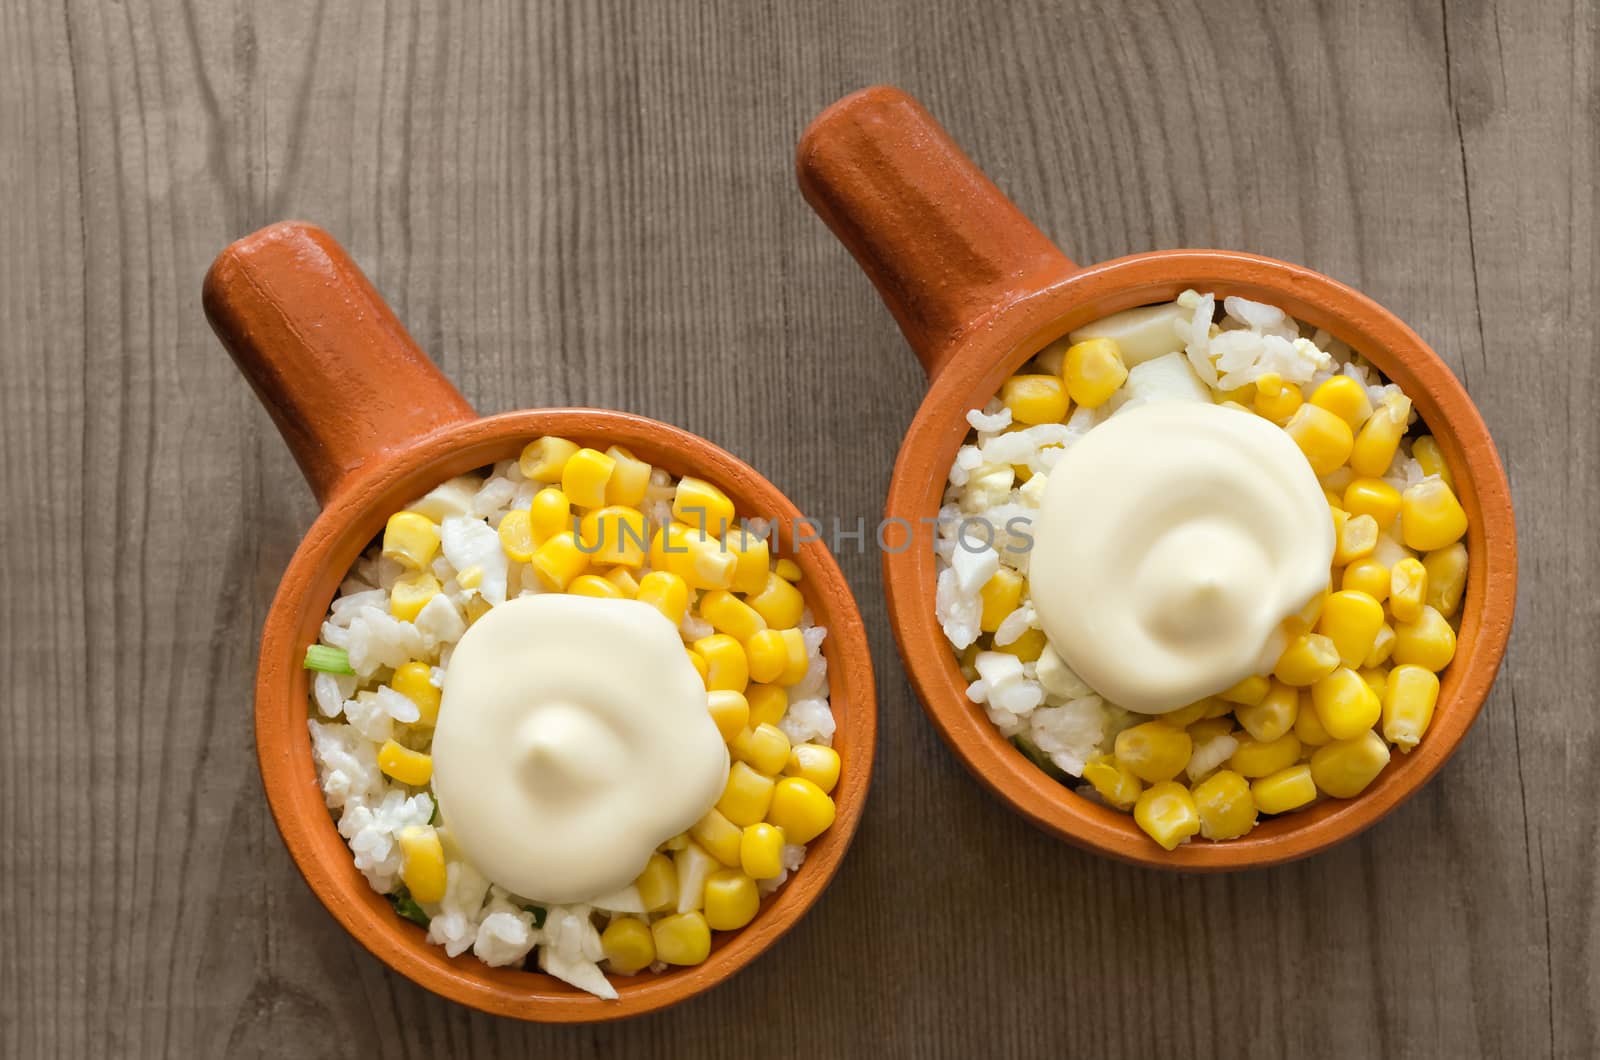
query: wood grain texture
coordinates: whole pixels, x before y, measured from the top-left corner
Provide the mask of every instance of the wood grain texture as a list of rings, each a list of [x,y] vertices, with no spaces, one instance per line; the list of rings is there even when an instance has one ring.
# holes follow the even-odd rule
[[[1269,4],[1262,0],[933,2],[482,3],[0,0],[0,734],[0,1056],[745,1056],[1594,1055],[1600,1035],[1600,614],[1594,528],[1600,516],[1600,362],[1596,12],[1556,0]],[[1416,326],[1467,383],[1503,449],[1519,509],[1524,573],[1517,625],[1501,682],[1459,756],[1423,793],[1367,835],[1306,863],[1227,878],[1180,878],[1111,865],[1051,841],[1004,812],[962,773],[922,718],[893,656],[875,555],[842,556],[872,631],[882,693],[879,763],[866,820],[836,884],[804,923],[759,963],[710,996],[628,1025],[563,1030],[520,1025],[455,1008],[390,973],[339,931],[294,872],[263,805],[248,723],[255,637],[277,579],[314,509],[292,461],[201,319],[203,269],[227,240],[283,216],[318,220],[348,245],[421,342],[481,411],[572,402],[637,410],[701,433],[754,461],[805,510],[850,521],[879,511],[898,439],[920,400],[920,375],[886,312],[794,189],[790,152],[808,117],[848,89],[890,80],[919,96],[1032,218],[1083,262],[1154,247],[1223,245],[1297,260],[1361,287]]]

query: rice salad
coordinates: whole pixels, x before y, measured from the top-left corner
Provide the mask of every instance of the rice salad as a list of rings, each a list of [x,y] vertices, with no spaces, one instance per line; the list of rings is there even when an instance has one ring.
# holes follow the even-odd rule
[[[755,916],[758,900],[777,891],[805,860],[805,843],[831,824],[839,766],[822,644],[826,634],[803,605],[794,561],[768,556],[768,526],[758,520],[732,521],[732,504],[710,483],[672,476],[615,446],[603,454],[554,437],[532,442],[520,458],[445,482],[399,512],[348,573],[306,658],[312,674],[308,728],[318,778],[329,809],[365,880],[452,958],[468,953],[489,966],[534,966],[600,998],[618,996],[607,974],[632,974],[705,960],[711,930],[733,930]],[[475,621],[510,599],[560,592],[650,601],[677,623],[689,657],[709,685],[708,708],[730,749],[731,776],[789,794],[746,814],[733,786],[699,824],[662,844],[634,885],[580,904],[542,905],[493,883],[461,854],[436,803],[425,764],[453,651]],[[680,533],[737,558],[739,584],[710,589],[691,574],[687,584],[654,547],[636,563],[607,566],[583,549],[585,517],[624,509],[636,513],[647,542]],[[725,536],[692,529],[680,519],[686,488],[695,500],[729,516]],[[610,492],[582,505],[571,477],[579,459],[610,474]],[[728,637],[722,616],[737,606],[745,637]]]
[[[1289,812],[1324,797],[1351,797],[1381,772],[1392,748],[1407,752],[1422,738],[1438,695],[1435,674],[1450,661],[1466,573],[1465,520],[1440,451],[1402,390],[1344,343],[1263,303],[1187,290],[1173,302],[1132,309],[1086,326],[1044,348],[1010,378],[996,397],[966,415],[971,430],[951,466],[936,533],[936,616],[968,683],[966,695],[996,728],[1041,768],[1082,794],[1133,814],[1147,833],[1169,850],[1195,834],[1214,839],[1236,838],[1252,829],[1259,813]],[[1332,581],[1275,667],[1170,715],[1143,716],[1104,699],[1068,667],[1043,632],[1028,584],[1032,529],[1052,468],[1067,450],[1123,410],[1163,400],[1225,404],[1263,417],[1287,431],[1310,460],[1334,516],[1336,546]]]

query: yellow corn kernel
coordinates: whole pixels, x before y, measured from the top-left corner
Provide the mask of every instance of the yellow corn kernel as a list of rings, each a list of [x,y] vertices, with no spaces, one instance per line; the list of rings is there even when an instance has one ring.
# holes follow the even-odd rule
[[[711,537],[719,538],[728,531],[735,514],[733,503],[720,488],[700,478],[685,475],[679,481],[675,490],[672,509],[674,519]]]
[[[678,896],[677,875],[671,859],[664,854],[659,852],[651,855],[643,871],[634,883],[645,909],[649,912],[658,912],[674,907],[677,903]]]
[[[1424,435],[1417,438],[1412,444],[1412,457],[1417,460],[1423,471],[1424,475],[1437,476],[1453,488],[1454,484],[1453,477],[1443,457],[1441,449],[1433,436]]]
[[[1374,645],[1362,662],[1362,666],[1366,668],[1382,667],[1391,657],[1396,640],[1396,636],[1393,627],[1386,621],[1379,631],[1374,641]]]
[[[1297,687],[1312,686],[1339,666],[1340,656],[1337,646],[1326,635],[1312,633],[1301,635],[1292,640],[1275,665],[1272,675],[1285,684]]]
[[[728,634],[715,634],[693,642],[693,648],[708,663],[707,686],[709,691],[726,690],[743,691],[749,679],[747,656],[741,644]]]
[[[804,597],[792,584],[774,574],[769,574],[761,592],[747,595],[746,603],[757,611],[772,629],[786,629],[796,627],[801,620],[805,606]]]
[[[687,832],[683,832],[669,839],[659,846],[658,850],[664,852],[676,852],[686,849],[690,843],[690,839]]]
[[[1380,532],[1387,531],[1400,511],[1401,495],[1392,485],[1377,478],[1364,477],[1353,479],[1344,492],[1341,505],[1351,516],[1366,515],[1373,517]]]
[[[644,575],[638,583],[637,599],[654,607],[676,626],[681,624],[686,611],[688,598],[688,587],[682,578],[670,572],[656,570]]]
[[[1427,574],[1423,562],[1412,556],[1397,562],[1391,569],[1389,608],[1396,622],[1414,622],[1420,615],[1426,599],[1427,589]]]
[[[1343,590],[1329,595],[1325,603],[1318,624],[1318,631],[1332,641],[1343,665],[1354,668],[1360,666],[1372,648],[1384,621],[1383,607],[1369,594],[1352,590]]]
[[[441,691],[431,683],[432,668],[426,663],[418,661],[410,661],[397,668],[391,681],[391,688],[412,700],[417,707],[420,715],[418,724],[431,726],[435,724],[442,696]]]
[[[1248,705],[1259,704],[1267,695],[1271,687],[1270,679],[1263,675],[1252,675],[1243,679],[1228,689],[1218,694],[1219,698],[1235,704]]]
[[[753,683],[744,691],[750,706],[750,719],[748,725],[752,728],[762,724],[777,725],[787,711],[788,703],[788,694],[784,687],[774,684]]]
[[[1425,605],[1415,622],[1395,624],[1396,643],[1392,657],[1396,664],[1415,664],[1436,673],[1444,669],[1454,656],[1456,649],[1456,635],[1448,621],[1433,607]]]
[[[787,656],[787,662],[783,674],[778,677],[774,683],[786,687],[798,684],[805,676],[809,668],[809,659],[803,635],[797,628],[780,630]]]
[[[707,924],[714,930],[738,930],[752,921],[759,909],[760,898],[754,879],[735,869],[725,869],[712,874],[706,881],[704,911]]]
[[[580,448],[566,462],[561,473],[561,486],[573,505],[585,508],[598,508],[606,503],[607,485],[617,462],[606,454],[591,448]]]
[[[780,577],[792,583],[802,581],[803,573],[799,565],[793,559],[783,558],[778,560],[773,569]]]
[[[1202,716],[1203,720],[1221,718],[1231,713],[1235,706],[1219,697],[1208,697],[1206,709]]]
[[[808,843],[828,828],[835,819],[836,807],[829,795],[813,782],[801,777],[786,777],[778,781],[773,792],[767,819],[770,823],[782,829],[788,842],[802,845]]]
[[[748,638],[745,645],[751,681],[763,684],[771,682],[782,676],[788,664],[788,652],[782,635],[779,631],[763,628]],[[702,602],[702,614],[705,609]]]
[[[468,598],[465,608],[465,615],[466,623],[469,627],[485,615],[492,609],[492,605],[480,595]]]
[[[735,738],[732,744],[733,755],[767,777],[775,777],[782,773],[792,751],[789,737],[773,724],[762,723],[751,729],[742,730]]]
[[[1144,782],[1155,783],[1172,779],[1187,765],[1192,751],[1192,740],[1186,732],[1155,720],[1133,726],[1118,733],[1114,742],[1114,756]]]
[[[724,791],[715,808],[730,821],[742,827],[756,823],[766,818],[773,798],[775,785],[773,779],[760,773],[742,760],[732,764]]]
[[[1111,338],[1092,338],[1069,346],[1063,359],[1061,373],[1070,400],[1083,407],[1095,408],[1105,403],[1127,379],[1128,373],[1118,344]]]
[[[1459,540],[1467,530],[1467,517],[1451,488],[1441,480],[1429,479],[1407,488],[1401,496],[1401,533],[1403,544],[1419,552],[1439,550]]]
[[[572,580],[566,590],[569,594],[602,599],[622,599],[622,593],[613,583],[602,577],[591,574],[584,574]]]
[[[651,465],[637,458],[628,449],[618,446],[610,446],[604,454],[613,460],[613,468],[606,484],[604,503],[609,506],[638,507],[645,497],[649,484]]]
[[[1328,734],[1314,708],[1302,704],[1297,710],[1296,718],[1292,731],[1300,741],[1303,748],[1321,746],[1331,741],[1332,737]]]
[[[736,868],[740,863],[740,845],[742,837],[742,828],[732,822],[716,809],[711,809],[690,830],[690,836],[722,864]]]
[[[427,517],[415,512],[403,511],[393,514],[387,521],[382,544],[382,555],[412,569],[420,569],[429,564],[437,551],[440,541],[438,529]]]
[[[381,771],[392,779],[411,786],[420,786],[428,784],[432,774],[432,761],[430,755],[409,749],[390,738],[381,746],[377,755],[377,761]]]
[[[1373,413],[1362,428],[1348,454],[1350,466],[1356,474],[1366,477],[1382,477],[1393,461],[1406,428],[1411,406],[1409,399],[1401,397],[1389,400]]]
[[[1315,474],[1322,476],[1341,466],[1349,459],[1352,445],[1352,433],[1349,424],[1333,413],[1316,405],[1304,404],[1288,419],[1283,428],[1296,443],[1307,458]]]
[[[1320,748],[1312,755],[1309,764],[1313,780],[1320,791],[1335,798],[1351,798],[1359,794],[1376,778],[1390,759],[1389,748],[1376,732],[1368,730],[1351,739],[1334,741]]]
[[[1387,675],[1386,671],[1380,668],[1363,668],[1356,671],[1358,675],[1362,679],[1379,699],[1381,703],[1385,691]]]
[[[698,910],[666,916],[650,924],[656,959],[670,965],[687,966],[697,965],[705,961],[710,952],[710,929],[704,915]]]
[[[750,724],[750,704],[743,693],[732,690],[720,690],[708,693],[708,711],[725,743],[733,741]]]
[[[1204,718],[1190,725],[1187,730],[1194,745],[1198,746],[1222,735],[1231,735],[1235,730],[1233,719],[1229,717],[1217,717],[1215,718]]]
[[[726,589],[732,586],[737,566],[737,557],[718,539],[707,536],[679,522],[672,522],[657,531],[650,544],[649,561],[654,570],[671,572],[682,578],[688,586],[698,589]]]
[[[526,562],[531,559],[535,546],[529,510],[513,509],[503,516],[498,527],[498,535],[503,550],[510,559],[516,562]]]
[[[703,683],[708,682],[709,668],[705,658],[692,649],[686,649],[686,654],[691,664],[697,671]]]
[[[1340,584],[1341,590],[1364,593],[1381,604],[1388,597],[1391,577],[1390,569],[1374,558],[1368,557],[1353,562],[1345,567]]]
[[[1354,432],[1372,415],[1373,409],[1364,387],[1354,379],[1345,375],[1339,375],[1326,380],[1314,390],[1309,400],[1311,404],[1318,406],[1340,417]]]
[[[1103,755],[1085,762],[1082,775],[1083,779],[1089,782],[1104,801],[1115,808],[1126,811],[1134,807],[1143,789],[1142,783],[1132,770],[1111,755]]]
[[[638,596],[639,584],[628,569],[623,567],[615,567],[606,573],[605,580],[609,582],[617,589],[620,596],[626,599],[634,599]]]
[[[1011,412],[1015,422],[1029,425],[1060,422],[1066,417],[1069,406],[1068,392],[1062,379],[1055,376],[1019,374],[1007,379],[1002,385],[1000,397],[1003,403]]]
[[[578,445],[566,439],[554,436],[546,436],[529,443],[523,450],[519,459],[519,469],[525,478],[538,482],[560,482],[567,463],[581,449]]]
[[[1291,766],[1271,776],[1258,779],[1251,783],[1251,792],[1257,811],[1269,814],[1285,813],[1309,804],[1315,800],[1317,791],[1309,766],[1303,763]]]
[[[1468,564],[1468,553],[1464,544],[1457,542],[1445,548],[1431,552],[1424,557],[1423,562],[1427,577],[1427,596],[1426,603],[1447,618],[1454,616],[1459,607],[1466,583]]]
[[[731,590],[741,593],[758,593],[764,588],[771,565],[768,541],[739,527],[733,527],[725,536],[725,547],[735,558],[735,567]]]
[[[1269,744],[1288,734],[1293,729],[1299,713],[1299,691],[1295,688],[1273,680],[1266,694],[1256,704],[1242,704],[1235,708],[1234,714],[1242,728],[1258,743]]]
[[[558,487],[547,487],[538,491],[532,499],[528,513],[529,529],[533,541],[541,544],[557,533],[574,530],[570,500]]]
[[[1253,407],[1258,414],[1281,426],[1287,423],[1304,402],[1301,390],[1294,383],[1285,383],[1277,373],[1267,373],[1257,379]]]
[[[549,538],[537,548],[530,561],[530,565],[543,583],[552,590],[564,591],[571,581],[587,569],[588,557],[582,550],[574,534],[570,531],[564,531]]]
[[[1334,565],[1343,566],[1371,555],[1375,549],[1379,535],[1377,524],[1371,515],[1350,516],[1336,524],[1337,532],[1336,546],[1333,558]]]
[[[1203,838],[1216,841],[1238,838],[1252,830],[1257,820],[1257,812],[1248,781],[1239,773],[1226,769],[1218,771],[1192,789],[1191,795],[1196,806],[1200,824],[1199,833]]]
[[[394,617],[403,621],[413,621],[421,611],[441,589],[440,583],[434,575],[426,571],[416,571],[398,578],[393,584],[390,591],[390,612]]]
[[[600,940],[608,971],[618,974],[631,975],[648,967],[655,959],[655,948],[650,926],[638,917],[626,916],[613,918],[602,933]]]
[[[1389,672],[1383,699],[1381,728],[1383,737],[1404,752],[1408,752],[1418,744],[1430,725],[1439,692],[1439,680],[1431,670],[1412,664],[1400,664]]]
[[[782,852],[785,838],[782,830],[768,823],[762,822],[747,827],[742,831],[740,851],[740,866],[746,875],[756,880],[775,879],[783,873]]]
[[[1190,792],[1180,784],[1168,780],[1153,785],[1138,796],[1133,811],[1135,821],[1141,829],[1167,851],[1173,850],[1184,841],[1199,832],[1201,825],[1198,809]]]
[[[1186,706],[1159,716],[1157,720],[1166,725],[1181,729],[1186,729],[1192,724],[1204,718],[1211,705],[1209,698],[1200,700]]]
[[[1331,577],[1330,579],[1330,589],[1318,593],[1299,611],[1287,618],[1282,624],[1282,628],[1291,639],[1313,631],[1327,596],[1331,590]]]
[[[1041,629],[1031,628],[1026,630],[1013,641],[1005,645],[995,645],[992,650],[1003,653],[1012,654],[1024,662],[1034,662],[1039,659],[1048,643],[1046,636]]]
[[[1011,569],[1002,565],[981,588],[979,593],[981,605],[980,630],[991,633],[998,629],[1002,621],[1019,606],[1024,582],[1023,576]]]
[[[427,825],[404,827],[397,837],[402,856],[401,879],[416,902],[429,903],[441,901],[445,895],[447,875],[442,844],[435,829]]]
[[[831,794],[839,779],[841,764],[838,753],[830,747],[808,743],[793,746],[783,771],[786,776],[797,776],[810,781],[826,794]]]
[[[710,590],[703,594],[699,602],[699,614],[718,632],[725,633],[741,641],[747,641],[767,628],[764,618],[754,609],[726,590]]]
[[[1381,714],[1381,702],[1371,688],[1354,669],[1341,666],[1312,686],[1312,704],[1323,727],[1333,740],[1348,740],[1373,727]]]
[[[1290,731],[1272,741],[1260,742],[1248,737],[1239,741],[1239,745],[1229,760],[1229,768],[1245,777],[1256,778],[1267,776],[1280,771],[1295,763],[1300,757],[1301,745],[1297,737]]]
[[[648,540],[644,514],[635,508],[616,506],[608,506],[587,512],[580,522],[579,539],[591,562],[600,565],[615,565],[636,570],[643,565]]]

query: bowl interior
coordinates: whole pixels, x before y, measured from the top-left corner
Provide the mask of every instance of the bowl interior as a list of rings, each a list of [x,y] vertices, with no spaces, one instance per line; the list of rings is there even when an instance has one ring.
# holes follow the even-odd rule
[[[594,410],[543,410],[504,414],[434,433],[334,498],[298,548],[273,604],[263,636],[256,699],[258,753],[269,802],[292,856],[317,895],[340,922],[376,956],[429,990],[487,1011],[542,1022],[600,1021],[639,1014],[674,1003],[714,985],[743,966],[790,928],[830,880],[854,832],[866,793],[874,749],[875,703],[870,657],[858,609],[832,556],[817,541],[794,546],[792,530],[798,511],[778,490],[745,464],[703,439],[642,417]],[[777,893],[766,898],[756,919],[742,931],[716,934],[710,958],[700,966],[613,980],[621,999],[604,1001],[540,973],[487,967],[469,953],[453,960],[425,940],[424,930],[400,918],[360,875],[321,798],[306,728],[309,679],[300,664],[305,645],[314,642],[333,595],[351,565],[381,531],[389,515],[442,480],[517,455],[529,439],[552,432],[586,444],[619,444],[676,475],[692,473],[722,486],[743,515],[775,519],[774,549],[795,559],[805,574],[799,586],[817,623],[829,629],[822,649],[829,666],[830,699],[837,723],[834,745],[842,760],[835,825],[809,845],[805,862]]]
[[[901,449],[887,511],[922,528],[913,547],[884,558],[895,635],[926,711],[957,755],[976,776],[1031,821],[1061,837],[1127,861],[1174,869],[1224,870],[1289,861],[1351,836],[1386,814],[1427,780],[1452,752],[1481,708],[1505,648],[1514,601],[1515,543],[1509,492],[1489,435],[1469,398],[1441,360],[1412,330],[1368,298],[1311,270],[1251,255],[1214,251],[1171,251],[1123,258],[1086,269],[1004,311],[971,335],[946,369],[937,377]],[[1363,794],[1352,800],[1324,800],[1302,812],[1264,820],[1248,837],[1221,843],[1193,841],[1168,854],[1147,838],[1128,816],[1081,796],[1048,777],[1010,744],[964,694],[966,683],[935,616],[932,529],[919,521],[937,513],[951,463],[969,430],[963,414],[991,398],[1005,379],[1045,344],[1100,317],[1135,306],[1171,300],[1189,288],[1268,302],[1342,340],[1405,390],[1445,455],[1469,519],[1469,572],[1455,659],[1441,675],[1441,695],[1431,727],[1416,750],[1399,754]]]

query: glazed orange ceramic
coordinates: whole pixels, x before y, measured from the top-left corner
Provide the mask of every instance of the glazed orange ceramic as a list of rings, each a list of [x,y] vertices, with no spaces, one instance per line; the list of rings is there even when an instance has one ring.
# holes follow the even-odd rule
[[[875,751],[875,692],[868,647],[859,612],[836,563],[819,543],[795,545],[790,532],[799,512],[772,484],[724,450],[671,426],[633,415],[592,409],[545,409],[479,417],[418,347],[344,250],[328,234],[308,224],[282,223],[260,231],[224,249],[205,278],[204,307],[213,328],[267,407],[323,507],[291,561],[264,625],[256,689],[256,733],[260,766],[270,807],[290,852],[312,889],[341,924],[383,962],[435,993],[488,1012],[543,1022],[602,1021],[653,1011],[709,989],[747,964],[795,924],[832,878],[857,826]],[[722,487],[741,511],[778,519],[779,548],[803,569],[802,590],[817,622],[829,630],[824,646],[842,767],[835,824],[809,846],[804,865],[744,930],[719,936],[705,963],[656,975],[613,978],[621,999],[604,1001],[542,974],[483,965],[469,953],[452,960],[366,884],[326,808],[314,769],[308,733],[308,678],[300,663],[350,565],[381,532],[389,515],[447,478],[518,455],[528,440],[551,433],[593,446],[621,445],[674,475],[696,474]]]
[[[807,200],[856,258],[880,293],[927,372],[930,388],[897,460],[885,512],[918,528],[911,548],[884,558],[888,601],[900,652],[927,714],[951,748],[979,780],[1029,820],[1066,840],[1126,861],[1180,870],[1228,870],[1279,863],[1312,853],[1364,830],[1417,790],[1456,749],[1488,695],[1508,639],[1516,591],[1516,540],[1508,486],[1492,441],[1469,397],[1439,357],[1406,325],[1364,295],[1309,269],[1254,255],[1219,250],[1180,250],[1138,254],[1091,266],[1074,264],[997,189],[918,102],[892,87],[866,88],[828,108],[806,131],[798,148],[798,179]],[[966,410],[982,406],[1020,365],[1050,341],[1106,315],[1136,306],[1171,300],[1188,287],[1268,302],[1348,343],[1406,391],[1441,446],[1470,519],[1468,581],[1455,660],[1447,667],[1433,724],[1415,751],[1397,755],[1378,780],[1354,800],[1326,800],[1305,811],[1265,821],[1245,838],[1219,843],[1194,841],[1168,854],[1145,836],[1130,817],[1077,795],[1028,762],[964,695],[966,683],[936,618],[933,528],[919,521],[936,515],[955,454],[968,433]]]

